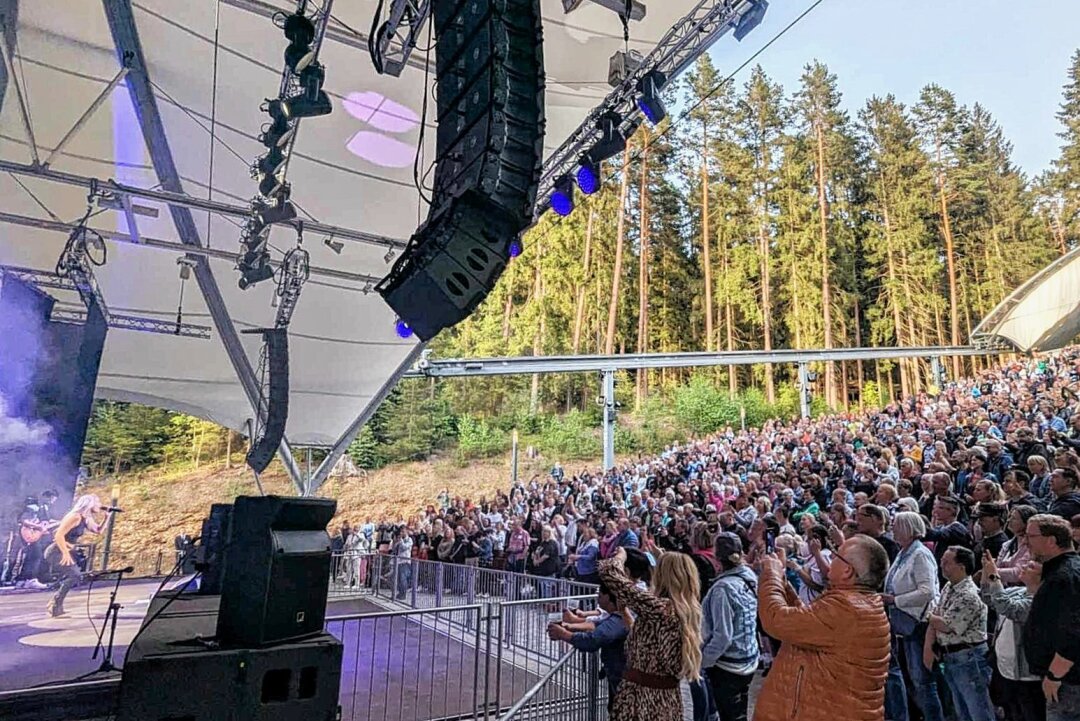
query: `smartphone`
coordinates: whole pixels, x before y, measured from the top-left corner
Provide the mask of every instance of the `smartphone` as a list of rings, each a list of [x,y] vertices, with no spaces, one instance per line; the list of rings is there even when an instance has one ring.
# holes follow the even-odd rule
[[[768,553],[775,553],[775,544],[776,536],[775,532],[771,531],[766,531],[765,538],[766,545],[766,549]]]

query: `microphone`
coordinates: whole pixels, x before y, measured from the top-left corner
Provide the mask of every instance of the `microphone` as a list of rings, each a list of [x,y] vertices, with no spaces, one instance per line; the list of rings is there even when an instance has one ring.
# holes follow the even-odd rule
[[[102,507],[102,510],[106,512],[114,512],[118,513],[124,510],[119,507],[112,506],[108,507]]]

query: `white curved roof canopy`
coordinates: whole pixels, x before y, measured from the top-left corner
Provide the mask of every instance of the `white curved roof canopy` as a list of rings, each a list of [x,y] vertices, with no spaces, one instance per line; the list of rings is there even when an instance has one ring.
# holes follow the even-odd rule
[[[972,332],[972,343],[1004,340],[1023,352],[1046,351],[1064,347],[1080,334],[1080,247],[1062,256],[1039,272],[1004,299]]]
[[[259,109],[264,98],[277,95],[286,40],[263,12],[296,8],[290,0],[133,0],[133,12],[168,139],[186,194],[243,206],[256,192],[247,167],[264,149],[255,139],[267,117]],[[367,33],[376,1],[340,0],[334,7],[336,37],[327,36],[320,58],[327,68],[326,87],[335,105],[332,115],[303,121],[288,174],[294,203],[323,223],[399,239],[407,239],[427,212],[413,185],[413,166],[424,86],[423,55],[417,52],[400,78],[376,75],[362,39],[343,43],[351,28]],[[416,351],[416,346],[395,336],[392,311],[362,281],[314,275],[305,287],[291,325],[291,399],[287,433],[293,445],[331,445]],[[15,71],[26,96],[39,155],[44,161],[120,69],[102,2],[87,0],[0,0],[0,12],[17,11]],[[141,402],[191,413],[240,430],[253,412],[216,332],[210,341],[113,329],[108,336],[98,387],[99,397]],[[608,58],[623,46],[621,23],[613,12],[589,3],[566,15],[559,0],[543,0],[547,93],[547,153],[555,149],[605,96]],[[125,85],[120,83],[49,166],[58,171],[154,189],[159,184]],[[183,252],[109,241],[107,264],[95,272],[111,311],[175,319],[180,288],[176,261]],[[74,222],[86,211],[86,189],[29,176],[0,173],[0,212],[42,220]],[[210,262],[229,314],[238,330],[273,325],[272,281],[240,292],[232,261],[214,258]],[[0,223],[0,263],[52,270],[66,238],[62,232]],[[380,278],[389,268],[385,247],[347,241],[340,256],[323,244],[323,237],[307,234],[312,265]],[[12,82],[0,87],[0,160],[30,165],[31,155]],[[646,19],[632,25],[631,46],[647,54],[668,29],[696,3],[689,0],[648,1]],[[234,254],[239,246],[239,220],[192,210],[202,245]],[[157,218],[137,216],[140,236],[177,243],[181,239],[165,204],[139,199],[135,203],[158,210]],[[194,281],[187,282],[183,304],[184,321],[211,326],[207,307]],[[90,227],[129,234],[124,213],[107,209],[91,219]],[[294,232],[276,227],[269,242],[280,251],[293,246]],[[244,334],[243,345],[252,365],[258,365],[259,338]],[[434,132],[427,132],[423,152],[429,162],[434,156]],[[211,144],[211,127],[220,142]]]

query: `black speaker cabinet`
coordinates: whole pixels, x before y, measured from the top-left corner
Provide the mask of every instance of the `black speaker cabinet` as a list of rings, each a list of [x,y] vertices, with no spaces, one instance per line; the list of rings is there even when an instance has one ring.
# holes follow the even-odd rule
[[[330,539],[325,529],[336,510],[336,501],[330,499],[266,496],[262,497],[238,497],[234,502],[229,539],[224,554],[224,573],[217,636],[223,644],[234,646],[259,646],[321,633],[324,625],[331,563]]]
[[[147,617],[152,619],[130,649],[124,665],[117,710],[117,721],[332,721],[337,720],[343,645],[329,633],[320,635],[263,649],[209,648],[201,641],[213,632],[218,597],[180,594],[161,614],[157,613],[170,600],[168,594],[160,594],[152,603]]]

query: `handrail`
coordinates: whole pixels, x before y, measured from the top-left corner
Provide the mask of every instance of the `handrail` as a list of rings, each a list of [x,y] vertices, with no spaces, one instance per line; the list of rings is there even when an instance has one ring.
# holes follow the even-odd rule
[[[436,608],[422,608],[364,613],[346,614],[326,617],[325,623],[338,622],[361,619],[369,619],[421,614],[425,615],[451,612],[478,611],[484,607],[480,604],[469,604],[470,605],[434,607]]]
[[[503,716],[499,717],[498,721],[508,721],[513,718],[521,709],[526,704],[544,688],[557,672],[570,662],[577,650],[571,647],[547,673],[516,702],[511,706]]]

